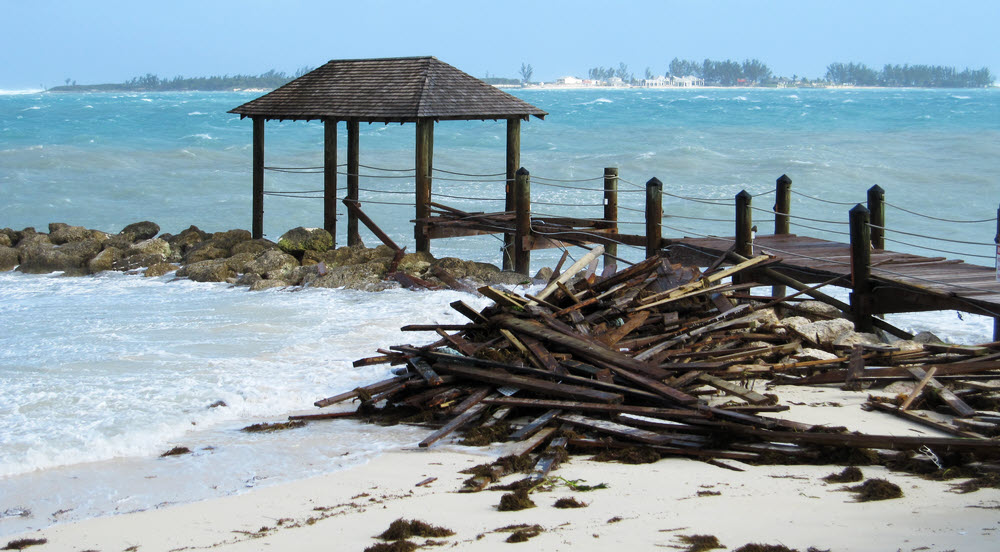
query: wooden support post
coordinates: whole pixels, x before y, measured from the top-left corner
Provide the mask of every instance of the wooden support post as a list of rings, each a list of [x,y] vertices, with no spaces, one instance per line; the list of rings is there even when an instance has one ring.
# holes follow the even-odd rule
[[[515,200],[515,224],[516,232],[514,238],[514,271],[527,276],[530,269],[530,247],[526,242],[531,238],[531,208],[530,185],[530,173],[522,167],[516,171],[514,187]]]
[[[252,117],[253,127],[252,150],[253,150],[252,167],[252,238],[257,239],[263,238],[263,210],[264,188],[264,129],[265,119],[261,117]]]
[[[347,145],[347,189],[346,198],[356,204],[359,199],[359,173],[360,169],[359,156],[359,120],[347,121],[348,140]],[[358,219],[349,209],[347,225],[347,245],[352,246],[360,244],[361,240],[359,232]]]
[[[607,224],[605,228],[611,229],[614,233],[618,233],[618,227],[617,223],[618,219],[618,168],[604,168],[604,219]],[[618,254],[617,244],[611,243],[605,246],[604,266],[607,267],[616,262],[614,258]]]
[[[774,234],[786,234],[790,233],[790,223],[789,219],[792,181],[788,176],[784,174],[776,180],[776,199],[774,208],[775,214],[775,219]]]
[[[996,246],[996,280],[1000,282],[1000,208],[997,209],[997,232],[994,239]],[[994,324],[993,341],[1000,341],[1000,316],[994,316]]]
[[[337,197],[337,120],[324,119],[324,227],[333,237],[336,245],[336,219]]]
[[[867,191],[867,205],[870,215],[870,236],[872,248],[879,250],[885,250],[884,230],[885,224],[885,192],[880,186],[874,185]]]
[[[515,181],[517,171],[520,167],[520,118],[511,118],[507,120],[506,137],[506,159],[505,170],[506,174],[505,193],[505,212],[512,212],[516,210]],[[505,233],[503,250],[501,253],[503,270],[514,270],[513,251],[514,236]]]
[[[745,257],[753,257],[753,244],[755,228],[752,221],[752,208],[751,210],[752,196],[745,189],[735,196],[735,252]],[[749,274],[734,274],[732,280],[733,284],[741,284],[751,279]]]
[[[430,215],[430,209],[432,182],[433,132],[434,120],[427,118],[417,119],[415,165],[416,169],[415,184],[415,219],[427,219]],[[430,239],[425,230],[425,223],[417,222],[414,229],[417,252],[430,252]]]
[[[870,278],[871,272],[871,240],[868,209],[861,204],[857,204],[850,212],[850,235],[852,290],[850,297],[851,309],[854,320],[856,332],[871,332],[873,328],[872,316],[873,312],[873,298],[871,292]]]
[[[752,211],[751,207],[752,197],[746,190],[742,190],[735,198],[736,203],[735,224],[735,231],[736,243],[735,252],[738,254],[748,258],[753,256],[753,232]]]
[[[784,174],[776,180],[776,199],[774,208],[775,214],[775,218],[774,235],[790,234],[790,222],[789,218],[791,198],[791,190],[792,180]],[[783,285],[774,285],[772,288],[772,297],[785,297],[787,288]]]
[[[645,207],[646,237],[646,258],[650,258],[658,255],[661,248],[662,236],[662,182],[655,177],[646,182],[646,203]]]

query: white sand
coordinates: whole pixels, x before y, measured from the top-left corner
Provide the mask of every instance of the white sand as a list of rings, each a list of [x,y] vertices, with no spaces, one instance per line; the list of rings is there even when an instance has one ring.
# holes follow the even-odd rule
[[[457,535],[441,540],[467,551],[508,550],[507,534],[493,531],[512,524],[539,524],[546,530],[523,547],[534,550],[647,550],[660,547],[683,549],[679,535],[715,535],[730,551],[750,542],[784,545],[804,551],[808,548],[860,551],[993,551],[1000,548],[1000,490],[985,489],[969,494],[950,493],[951,483],[929,481],[875,467],[861,467],[866,478],[882,477],[898,484],[906,495],[900,499],[859,503],[838,484],[826,484],[819,478],[842,469],[836,466],[750,466],[729,460],[724,462],[747,470],[735,472],[693,460],[669,458],[650,465],[633,466],[591,462],[577,455],[552,474],[572,480],[581,479],[590,484],[607,483],[608,489],[582,493],[564,487],[531,495],[538,507],[517,512],[497,512],[501,492],[455,493],[466,476],[457,471],[491,459],[448,444],[429,450],[403,450],[388,453],[360,467],[307,480],[258,489],[246,494],[150,511],[71,523],[8,538],[47,538],[48,544],[28,549],[40,551],[121,551],[137,545],[140,552],[211,547],[224,550],[362,550],[380,541],[373,538],[397,518],[418,519],[452,529]],[[832,421],[871,433],[917,434],[926,431],[883,414],[862,412],[858,406],[866,394],[784,387],[777,389],[783,403],[800,402],[786,416],[801,421]],[[590,504],[586,509],[555,509],[556,499],[571,496]],[[426,487],[414,486],[430,476],[439,478]],[[489,450],[495,456],[503,455],[503,446]]]

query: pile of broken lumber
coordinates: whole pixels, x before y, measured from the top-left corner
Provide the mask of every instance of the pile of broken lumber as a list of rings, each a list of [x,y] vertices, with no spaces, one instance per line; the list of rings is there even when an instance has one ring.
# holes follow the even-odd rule
[[[478,291],[495,302],[479,312],[460,300],[451,306],[470,320],[463,325],[413,325],[403,330],[436,332],[441,340],[425,346],[401,345],[379,350],[379,356],[359,360],[354,365],[395,364],[398,376],[316,402],[320,408],[352,399],[361,402],[356,411],[296,417],[301,419],[343,417],[419,419],[437,427],[419,446],[427,447],[458,430],[508,428],[499,438],[523,443],[520,454],[555,438],[572,449],[607,450],[634,448],[713,461],[839,463],[872,449],[903,452],[929,449],[946,461],[994,468],[1000,457],[998,435],[1000,387],[988,381],[1000,378],[1000,343],[971,347],[921,343],[905,348],[856,340],[839,346],[824,342],[800,326],[782,323],[775,310],[798,301],[799,293],[776,299],[751,296],[753,273],[776,259],[762,255],[727,268],[711,267],[704,272],[656,256],[617,272],[594,273],[600,246],[551,279],[538,294],[520,294],[489,286]],[[763,415],[788,409],[777,397],[750,388],[767,380],[786,385],[845,385],[858,389],[903,380],[913,382],[912,391],[891,400],[869,400],[869,409],[903,417],[951,434],[947,437],[874,435],[847,432],[834,421],[820,426]],[[824,359],[804,356],[802,350],[825,350]],[[949,409],[946,416],[932,411],[937,408]]]

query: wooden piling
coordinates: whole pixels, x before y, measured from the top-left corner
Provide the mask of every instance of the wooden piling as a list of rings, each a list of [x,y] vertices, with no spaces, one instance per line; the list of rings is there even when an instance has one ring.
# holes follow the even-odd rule
[[[264,129],[265,119],[261,117],[253,117],[252,158],[252,237],[260,240],[263,236],[264,163]]]
[[[516,232],[514,238],[514,271],[520,274],[528,275],[530,268],[530,246],[526,242],[531,238],[531,209],[530,186],[530,175],[528,170],[522,167],[515,173],[515,186],[514,190],[515,200],[515,212]]]
[[[789,219],[791,196],[791,188],[792,182],[791,178],[784,174],[776,180],[776,199],[774,208],[775,214],[775,219],[774,234],[786,234],[790,233],[790,223]]]
[[[520,166],[520,118],[509,118],[507,122],[506,132],[505,205],[505,212],[511,212],[516,210],[516,198],[514,190],[516,174]],[[502,270],[513,270],[513,263],[512,250],[514,237],[505,233],[502,255]]]
[[[645,208],[646,230],[646,258],[650,258],[658,255],[661,247],[662,237],[662,182],[655,177],[646,182],[646,203]]]
[[[618,234],[618,168],[604,168],[604,219],[607,224],[605,227]],[[605,246],[604,266],[606,267],[616,262],[614,258],[618,254],[617,244],[611,243]]]
[[[996,280],[1000,282],[1000,208],[997,209],[997,232],[994,239],[996,246]],[[993,341],[1000,341],[1000,316],[994,316],[994,324]]]
[[[415,181],[415,218],[419,221],[415,225],[414,232],[417,252],[430,252],[430,238],[426,232],[426,224],[418,220],[426,219],[430,216],[430,209],[432,182],[433,130],[434,123],[433,119],[422,118],[417,120],[416,126],[415,163],[416,170]]]
[[[346,199],[357,203],[359,199],[359,174],[360,170],[359,155],[359,121],[350,119],[347,123],[348,138],[347,145],[347,188]],[[361,240],[359,232],[358,217],[349,209],[347,225],[347,245],[352,246],[360,244]]]
[[[867,191],[867,208],[870,214],[870,223],[871,245],[874,249],[885,250],[884,230],[885,224],[885,192],[879,185],[874,185]]]
[[[873,300],[870,281],[871,269],[871,240],[870,211],[860,203],[850,210],[850,237],[852,288],[850,299],[852,313],[856,331],[863,332],[871,332],[873,328]]]
[[[752,207],[751,209],[752,196],[745,190],[743,190],[735,196],[736,203],[735,226],[736,245],[735,250],[736,253],[748,258],[753,256],[753,237]]]
[[[776,198],[774,208],[775,216],[774,235],[790,234],[790,216],[791,191],[792,179],[784,174],[776,180]],[[772,288],[772,297],[784,297],[787,291],[784,285],[774,285]]]
[[[336,245],[336,219],[337,197],[337,120],[324,119],[324,227],[333,237]]]

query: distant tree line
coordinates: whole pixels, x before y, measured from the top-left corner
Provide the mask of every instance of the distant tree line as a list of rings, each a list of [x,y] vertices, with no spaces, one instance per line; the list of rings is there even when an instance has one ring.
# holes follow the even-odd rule
[[[607,81],[614,78],[618,78],[627,83],[632,83],[635,79],[634,74],[630,71],[628,65],[620,61],[618,68],[610,67],[605,68],[600,66],[592,68],[588,71],[588,79],[599,81]]]
[[[225,91],[237,89],[271,89],[279,87],[294,79],[299,77],[313,69],[309,67],[302,67],[292,75],[274,69],[258,75],[231,75],[188,78],[177,76],[170,79],[162,79],[153,73],[135,77],[128,81],[118,84],[78,85],[74,81],[72,85],[53,87],[48,91],[131,91],[135,92],[158,91]]]
[[[701,62],[686,60],[681,60],[675,57],[669,64],[668,74],[679,77],[694,76],[704,79],[706,85],[733,86],[739,84],[758,84],[766,82],[772,78],[772,71],[767,65],[756,59],[749,59],[739,62],[731,60],[719,61],[707,59]]]
[[[865,64],[851,63],[832,63],[827,68],[826,79],[837,84],[850,84],[865,86],[951,88],[973,88],[989,86],[993,81],[993,77],[987,67],[977,70],[966,69],[960,72],[954,67],[923,65],[885,65],[881,71],[876,71]]]

